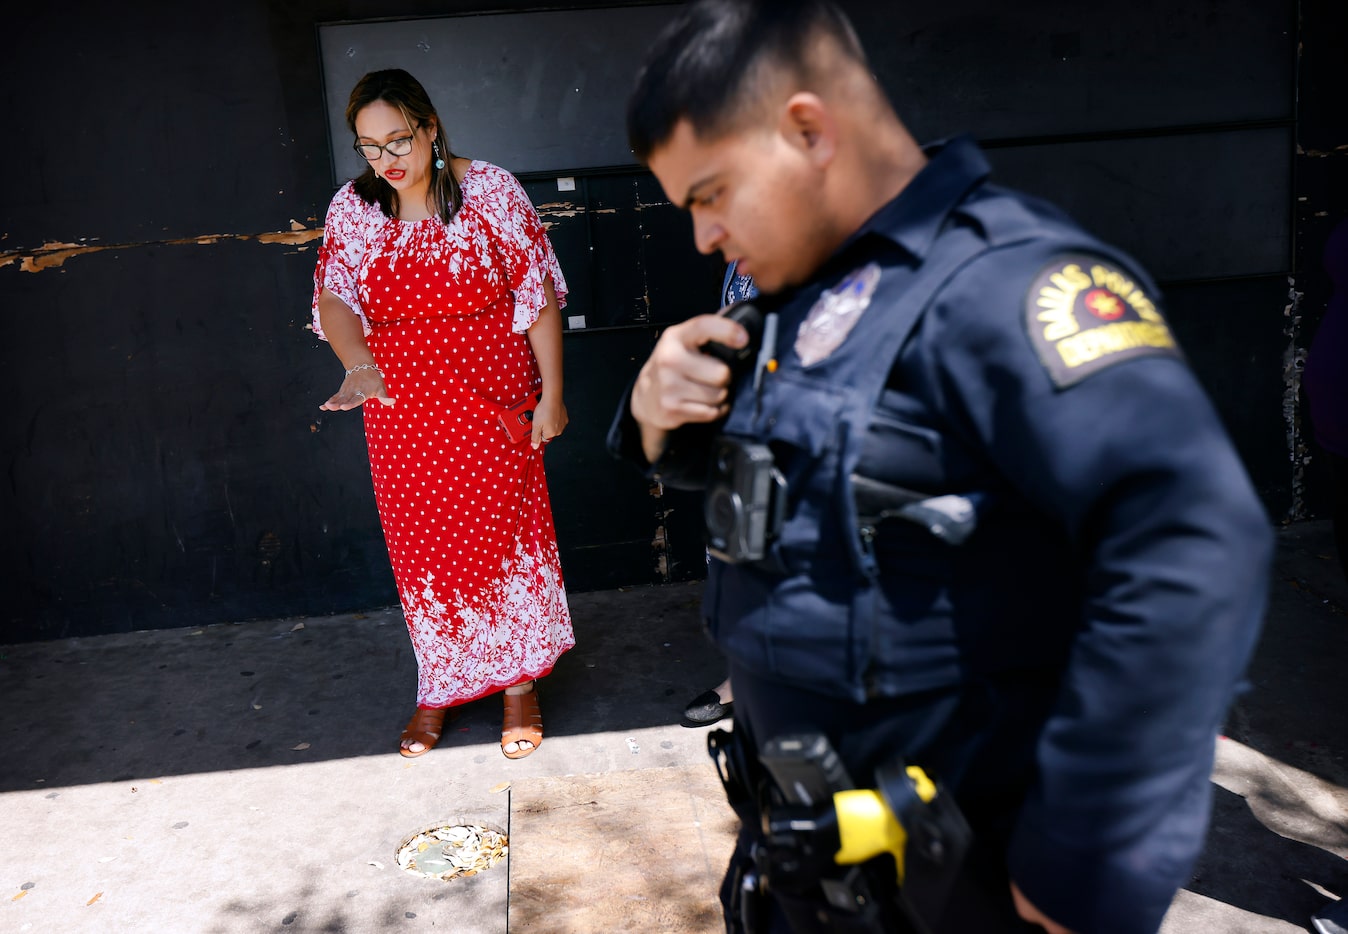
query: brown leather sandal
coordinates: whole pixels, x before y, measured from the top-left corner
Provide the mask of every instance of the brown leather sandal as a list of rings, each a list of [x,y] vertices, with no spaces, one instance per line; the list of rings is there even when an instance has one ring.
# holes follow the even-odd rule
[[[503,755],[511,759],[518,759],[526,757],[538,748],[543,738],[542,718],[538,698],[538,689],[536,683],[532,690],[522,694],[504,694],[504,712],[501,745]],[[528,742],[532,744],[529,748],[518,747],[513,753],[504,748],[511,742],[517,743]]]
[[[404,729],[400,741],[399,753],[404,757],[414,758],[425,754],[437,744],[443,729],[443,725],[448,708],[430,709],[418,708]],[[419,743],[424,747],[418,751],[414,751],[401,744],[409,741]]]

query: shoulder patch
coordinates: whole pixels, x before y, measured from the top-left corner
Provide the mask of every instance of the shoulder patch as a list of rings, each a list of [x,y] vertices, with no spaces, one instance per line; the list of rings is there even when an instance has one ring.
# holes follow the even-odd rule
[[[1028,334],[1043,365],[1058,388],[1066,388],[1109,366],[1142,356],[1183,357],[1165,321],[1152,299],[1134,279],[1102,257],[1086,254],[1063,254],[1042,269],[1031,284],[1025,298],[1025,321]]]

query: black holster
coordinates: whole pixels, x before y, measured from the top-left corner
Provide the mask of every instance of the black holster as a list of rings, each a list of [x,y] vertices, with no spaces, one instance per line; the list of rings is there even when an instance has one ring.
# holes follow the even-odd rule
[[[761,792],[761,772],[752,756],[746,756],[743,742],[736,733],[716,728],[708,734],[708,751],[715,764],[729,803],[741,821],[742,827],[720,894],[727,934],[761,934],[768,931],[768,912],[765,887],[758,869],[751,832],[759,823],[759,800]]]
[[[709,752],[716,764],[730,804],[744,825],[721,892],[728,934],[767,934],[774,928],[772,916],[777,915],[793,934],[916,934],[899,905],[895,868],[892,859],[877,859],[860,866],[840,867],[832,862],[835,845],[802,849],[790,838],[810,820],[804,810],[784,806],[773,794],[769,777],[755,755],[733,731],[713,730],[708,737]]]

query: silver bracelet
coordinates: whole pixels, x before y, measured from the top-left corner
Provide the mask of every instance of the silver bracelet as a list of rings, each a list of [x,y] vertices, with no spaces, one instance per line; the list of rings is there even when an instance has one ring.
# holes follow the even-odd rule
[[[382,379],[384,375],[377,365],[373,363],[364,363],[345,370],[345,375],[349,376],[361,370],[374,370]]]

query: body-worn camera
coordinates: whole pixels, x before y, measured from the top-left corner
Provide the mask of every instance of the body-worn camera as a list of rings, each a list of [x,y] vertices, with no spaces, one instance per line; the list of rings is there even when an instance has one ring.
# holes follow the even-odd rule
[[[741,563],[762,560],[781,527],[785,494],[785,479],[774,464],[772,452],[766,445],[723,434],[715,440],[710,457],[709,474],[704,500],[704,518],[708,539],[708,549],[717,558],[728,563]]]

